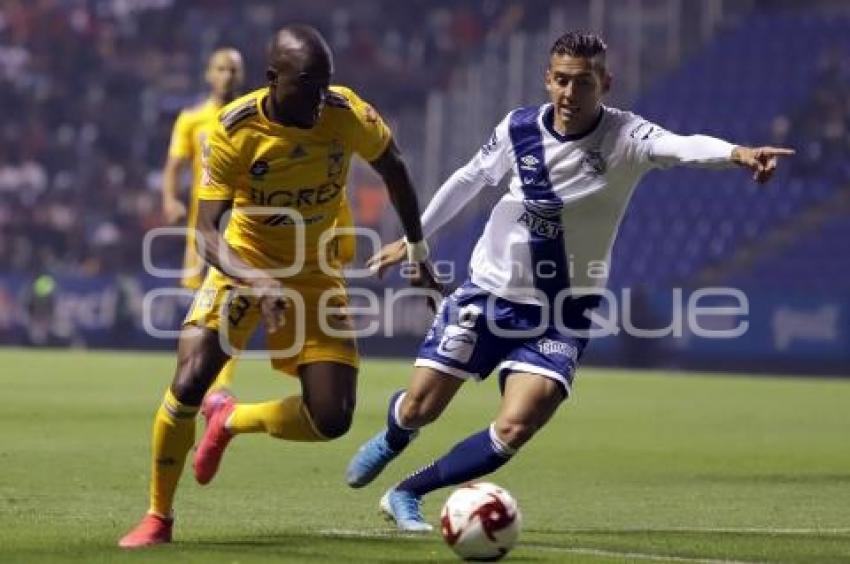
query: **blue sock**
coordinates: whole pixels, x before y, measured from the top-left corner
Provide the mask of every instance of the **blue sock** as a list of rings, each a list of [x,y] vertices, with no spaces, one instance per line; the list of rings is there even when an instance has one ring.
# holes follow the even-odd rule
[[[509,460],[515,451],[496,437],[492,427],[470,436],[456,445],[444,456],[413,474],[399,484],[396,489],[408,491],[418,496],[424,495],[434,490],[447,486],[463,483],[493,472]]]
[[[418,432],[418,429],[409,429],[401,426],[397,418],[397,404],[406,392],[405,390],[399,390],[392,395],[389,402],[387,417],[387,424],[386,439],[387,443],[392,450],[396,452],[401,452],[415,437]]]

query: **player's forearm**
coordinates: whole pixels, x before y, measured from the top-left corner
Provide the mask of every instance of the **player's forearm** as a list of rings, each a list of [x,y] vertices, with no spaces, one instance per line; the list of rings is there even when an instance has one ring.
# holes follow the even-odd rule
[[[735,146],[724,140],[704,135],[681,136],[672,134],[667,134],[660,137],[653,142],[651,153],[651,160],[662,166],[669,166],[680,165],[697,167],[718,168],[730,167],[734,165],[732,157]]]
[[[407,240],[412,242],[421,241],[424,237],[420,217],[420,211],[417,198],[405,166],[404,171],[399,172],[397,178],[386,179],[391,202],[399,217]]]
[[[182,167],[180,163],[171,159],[170,158],[163,170],[162,181],[162,199],[164,203],[178,198],[179,186],[179,178]]]

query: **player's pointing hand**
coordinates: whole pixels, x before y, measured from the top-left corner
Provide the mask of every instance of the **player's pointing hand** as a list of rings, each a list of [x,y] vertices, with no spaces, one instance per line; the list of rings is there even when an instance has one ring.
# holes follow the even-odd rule
[[[765,183],[771,178],[777,166],[779,157],[793,155],[795,150],[788,148],[782,148],[766,146],[764,147],[751,147],[737,146],[732,153],[732,161],[739,165],[750,169],[753,173],[753,180],[759,183]]]

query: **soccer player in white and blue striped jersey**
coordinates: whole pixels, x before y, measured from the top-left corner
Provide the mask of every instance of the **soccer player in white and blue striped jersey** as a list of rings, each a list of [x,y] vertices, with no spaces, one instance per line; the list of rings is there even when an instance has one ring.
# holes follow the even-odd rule
[[[416,436],[421,428],[437,418],[466,379],[483,379],[495,370],[500,378],[503,402],[492,424],[456,444],[448,453],[409,476],[385,494],[380,506],[404,531],[431,531],[420,510],[421,497],[431,491],[485,476],[502,466],[546,423],[570,393],[575,370],[587,342],[588,312],[599,303],[598,290],[606,285],[611,248],[629,200],[642,175],[652,169],[678,165],[708,167],[742,166],[752,171],[755,181],[767,182],[777,165],[778,158],[793,153],[790,149],[738,146],[704,135],[678,136],[633,114],[602,105],[601,100],[612,84],[605,62],[606,44],[594,34],[567,33],[557,40],[551,50],[545,81],[550,103],[513,110],[497,126],[486,144],[442,185],[424,213],[422,223],[426,237],[431,235],[486,186],[496,186],[509,173],[509,188],[492,211],[470,260],[470,278],[442,303],[432,327],[421,346],[410,385],[390,398],[386,427],[362,446],[349,464],[346,479],[351,487],[361,487],[372,481]],[[403,260],[408,249],[402,240],[385,246],[371,261],[380,271]]]

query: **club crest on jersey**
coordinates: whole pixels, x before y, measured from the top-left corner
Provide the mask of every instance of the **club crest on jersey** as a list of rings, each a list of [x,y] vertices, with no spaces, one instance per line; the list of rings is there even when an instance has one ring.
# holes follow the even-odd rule
[[[607,171],[607,165],[600,151],[596,150],[591,150],[585,152],[580,162],[580,166],[581,170],[593,176],[601,176]]]
[[[256,180],[262,179],[263,176],[268,173],[269,169],[269,165],[266,161],[262,160],[256,160],[251,166],[249,171],[252,177]]]

